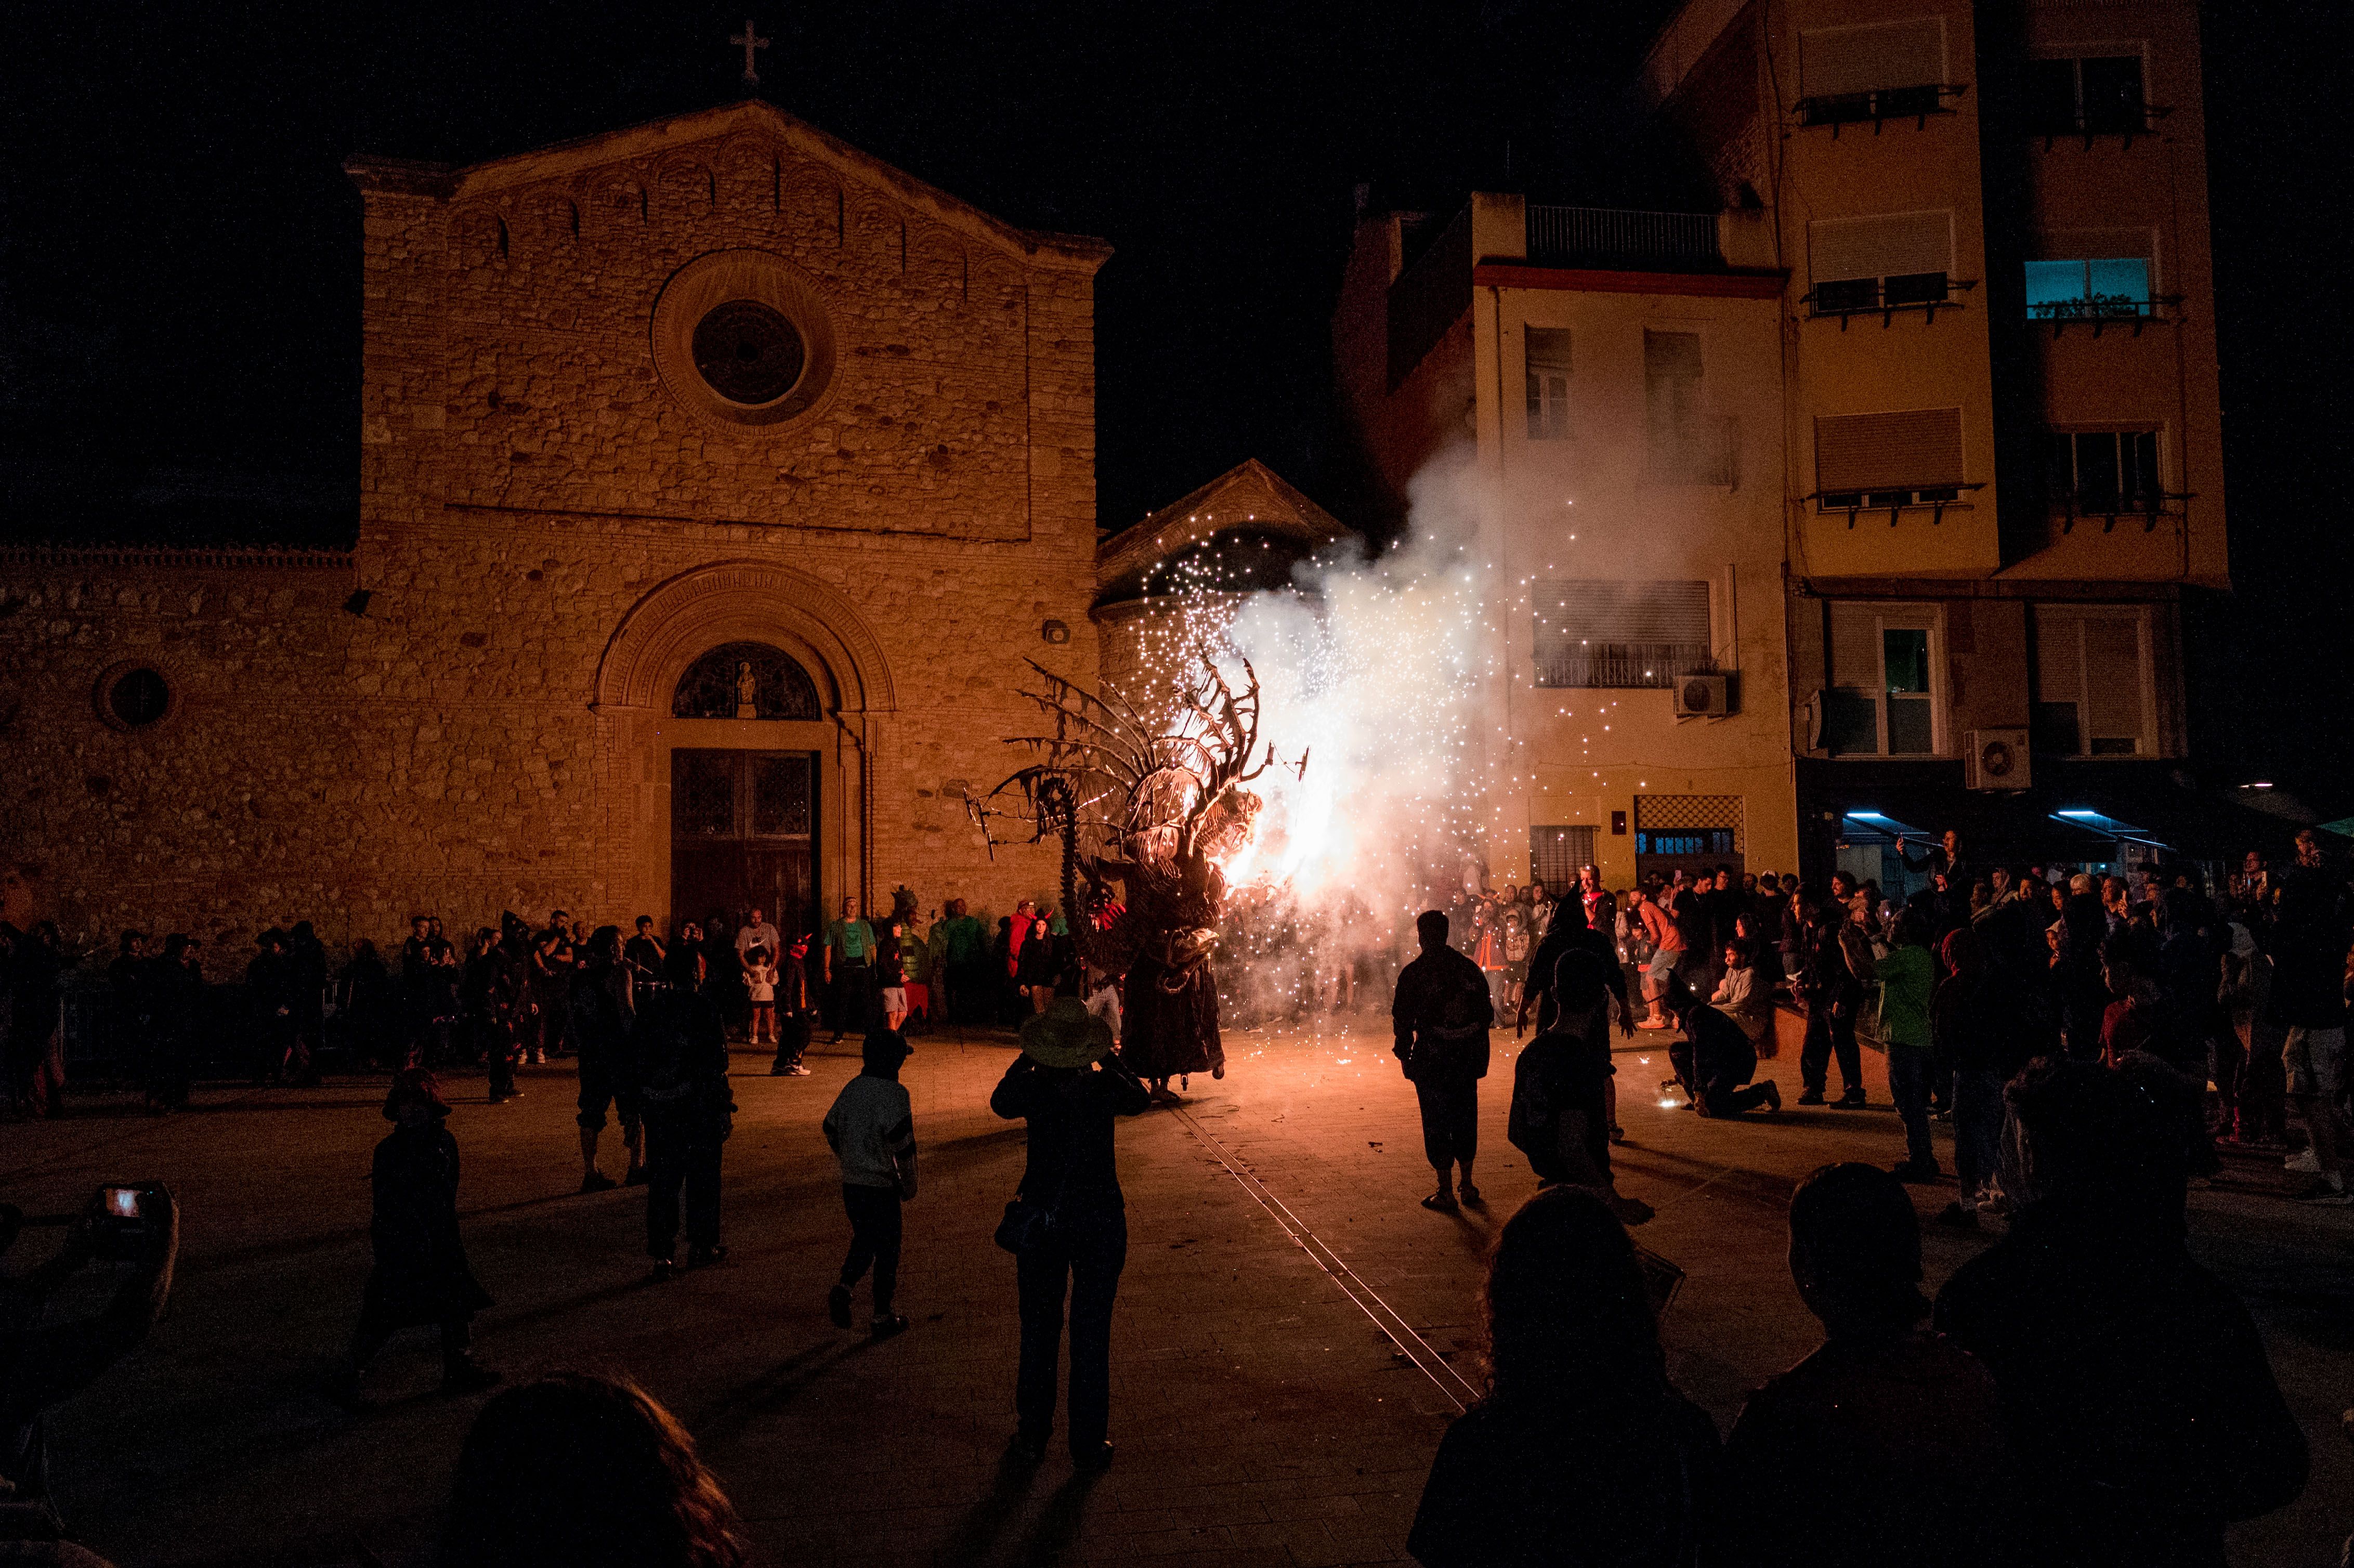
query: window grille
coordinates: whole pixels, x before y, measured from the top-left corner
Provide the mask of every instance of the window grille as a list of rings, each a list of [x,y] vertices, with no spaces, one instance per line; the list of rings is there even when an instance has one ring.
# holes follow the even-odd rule
[[[1550,688],[1669,688],[1683,674],[1714,669],[1711,639],[1709,586],[1706,581],[1538,580],[1532,588],[1536,685]]]

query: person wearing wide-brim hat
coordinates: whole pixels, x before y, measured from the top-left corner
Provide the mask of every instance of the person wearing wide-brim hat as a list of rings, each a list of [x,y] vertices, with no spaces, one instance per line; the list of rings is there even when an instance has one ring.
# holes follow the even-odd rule
[[[468,1351],[472,1315],[493,1303],[472,1274],[459,1234],[456,1202],[460,1166],[457,1142],[444,1125],[451,1111],[432,1074],[420,1066],[397,1074],[381,1112],[396,1128],[375,1150],[371,1173],[373,1205],[370,1234],[375,1258],[347,1361],[331,1391],[341,1404],[356,1405],[361,1375],[394,1333],[402,1328],[433,1322],[441,1331],[445,1391],[468,1393],[495,1384],[499,1375],[472,1361]]]
[[[1047,1010],[1023,1022],[1019,1032],[1023,1054],[1047,1067],[1080,1069],[1106,1056],[1113,1049],[1113,1035],[1107,1021],[1089,1012],[1079,998],[1057,998]]]
[[[1022,1336],[1016,1393],[1018,1448],[1034,1460],[1043,1458],[1053,1430],[1056,1394],[1056,1367],[1067,1290],[1071,1341],[1068,1437],[1075,1462],[1089,1468],[1108,1464],[1109,1325],[1127,1245],[1124,1202],[1115,1162],[1114,1118],[1140,1113],[1151,1104],[1143,1084],[1111,1052],[1110,1028],[1075,997],[1065,997],[1022,1025],[1022,1054],[1011,1065],[990,1099],[995,1115],[1028,1121],[1028,1163],[1001,1240],[1016,1251]]]

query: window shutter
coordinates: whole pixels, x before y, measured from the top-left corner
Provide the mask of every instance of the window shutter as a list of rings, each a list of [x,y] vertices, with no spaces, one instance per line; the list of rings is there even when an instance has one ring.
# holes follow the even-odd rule
[[[2127,745],[2104,746],[2103,742],[2138,743],[2143,732],[2142,719],[2139,630],[2137,621],[2111,614],[2084,618],[2086,713],[2084,725],[2086,750],[2097,753],[2107,751],[2125,752],[2137,747]]]
[[[1870,604],[1833,603],[1830,608],[1830,684],[1834,687],[1876,694],[1881,684],[1880,630],[1877,609]]]
[[[2035,681],[2037,700],[2048,703],[2077,703],[2082,691],[2079,643],[2080,621],[2071,615],[2040,607],[2035,609],[2036,649]]]
[[[1537,583],[1534,608],[1541,638],[1613,644],[1666,644],[1704,647],[1711,645],[1709,584],[1702,581],[1664,581],[1542,580]]]
[[[1802,96],[1811,99],[1863,93],[1874,90],[1942,84],[1946,80],[1942,19],[1934,16],[1912,20],[1808,31],[1801,35]]]
[[[2155,231],[2148,227],[2065,228],[2043,231],[2033,239],[2033,259],[2048,260],[2079,260],[2120,258],[2153,260],[2156,252]]]
[[[1953,271],[1952,212],[1938,210],[1814,222],[1808,227],[1812,276],[1817,282],[1883,278]]]
[[[1565,329],[1531,327],[1526,329],[1526,368],[1532,374],[1545,373],[1568,374],[1571,369],[1571,332]]]
[[[1817,491],[1820,493],[1939,487],[1963,483],[1961,416],[1958,408],[1860,415],[1817,417]]]

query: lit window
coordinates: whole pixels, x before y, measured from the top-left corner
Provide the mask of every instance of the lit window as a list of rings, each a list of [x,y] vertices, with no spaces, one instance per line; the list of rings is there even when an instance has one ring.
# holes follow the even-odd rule
[[[2027,313],[2030,319],[2056,321],[2126,319],[2155,314],[2148,260],[2138,257],[2077,260],[2040,260],[2025,262]]]
[[[1864,603],[1834,603],[1829,614],[1829,682],[1823,694],[1820,730],[1821,747],[1834,756],[1936,756],[1939,706],[1933,673],[1935,623],[1929,610]]]

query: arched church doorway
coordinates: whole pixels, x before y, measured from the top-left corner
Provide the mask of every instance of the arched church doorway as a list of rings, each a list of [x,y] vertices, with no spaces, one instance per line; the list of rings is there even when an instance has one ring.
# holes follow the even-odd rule
[[[696,919],[712,935],[733,931],[751,909],[761,909],[787,938],[816,929],[821,912],[820,756],[816,751],[754,744],[741,747],[675,746],[671,759],[671,908],[674,923]],[[799,662],[779,648],[758,642],[729,642],[709,650],[685,670],[673,693],[672,717],[801,726],[823,717],[816,684]]]

